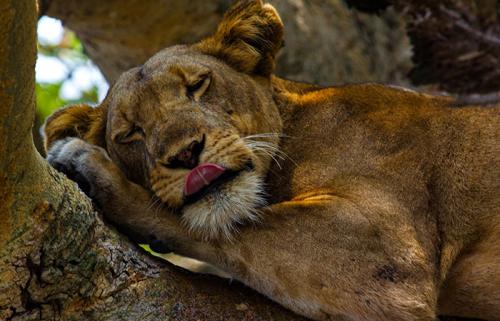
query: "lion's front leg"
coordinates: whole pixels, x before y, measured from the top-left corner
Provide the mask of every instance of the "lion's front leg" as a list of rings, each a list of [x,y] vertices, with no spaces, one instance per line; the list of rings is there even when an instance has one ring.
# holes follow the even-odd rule
[[[105,218],[112,223],[121,231],[139,243],[149,244],[154,251],[161,253],[171,252],[171,247],[167,244],[167,240],[171,240],[172,244],[176,244],[179,240],[187,237],[176,216],[163,209],[155,210],[151,207],[152,195],[142,187],[129,181],[117,166],[112,162],[107,153],[103,148],[90,144],[80,139],[71,137],[54,143],[48,153],[47,160],[55,168],[77,183],[80,188],[88,195],[101,210]]]

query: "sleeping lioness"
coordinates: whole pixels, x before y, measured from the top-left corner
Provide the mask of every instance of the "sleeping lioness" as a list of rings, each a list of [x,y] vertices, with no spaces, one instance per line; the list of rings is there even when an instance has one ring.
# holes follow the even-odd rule
[[[46,142],[49,163],[77,181],[103,211],[105,217],[137,242],[150,244],[156,251],[172,251],[213,264],[295,312],[317,320],[434,320],[438,314],[500,320],[500,117],[499,108],[452,108],[452,100],[374,84],[324,88],[283,80],[272,75],[275,56],[282,44],[283,24],[273,7],[256,0],[239,2],[229,10],[213,36],[198,43],[171,47],[159,52],[146,63],[123,74],[97,109],[81,105],[58,110],[46,123]]]

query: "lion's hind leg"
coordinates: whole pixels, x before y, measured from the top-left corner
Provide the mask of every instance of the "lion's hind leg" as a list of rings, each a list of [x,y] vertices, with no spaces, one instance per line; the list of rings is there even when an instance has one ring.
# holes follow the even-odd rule
[[[436,270],[434,258],[417,240],[415,230],[403,209],[392,206],[390,198],[382,203],[371,202],[366,209],[352,201],[334,196],[319,195],[313,197],[276,204],[267,208],[262,224],[258,229],[242,229],[238,242],[222,245],[222,252],[216,257],[225,259],[213,264],[221,265],[237,279],[296,312],[315,320],[336,321],[340,320],[405,321],[435,320],[437,301]]]
[[[460,256],[449,272],[441,290],[439,301],[439,314],[472,318],[478,318],[486,320],[500,320],[500,217],[492,224],[490,224],[488,229],[477,243]]]

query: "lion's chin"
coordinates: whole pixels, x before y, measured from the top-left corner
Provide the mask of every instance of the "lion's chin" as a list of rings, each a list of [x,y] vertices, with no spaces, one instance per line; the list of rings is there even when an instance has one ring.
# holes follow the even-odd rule
[[[238,225],[248,222],[257,221],[259,218],[259,208],[264,205],[263,188],[263,181],[254,171],[244,171],[230,181],[221,186],[217,189],[194,203],[184,206],[182,212],[182,219],[184,223],[190,231],[200,236],[205,240],[211,240],[224,238],[230,240],[237,230]]]

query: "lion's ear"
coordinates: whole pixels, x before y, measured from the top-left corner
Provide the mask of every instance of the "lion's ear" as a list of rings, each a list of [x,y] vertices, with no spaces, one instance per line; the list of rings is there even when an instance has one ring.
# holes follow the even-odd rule
[[[228,10],[214,35],[206,39],[195,45],[199,49],[205,53],[219,58],[238,70],[245,73],[265,76],[269,76],[272,72],[274,68],[274,62],[275,56],[281,47],[283,40],[283,24],[279,16],[274,7],[269,4],[265,4],[260,0],[240,0]]]
[[[68,137],[76,137],[81,138],[90,143],[104,147],[105,141],[105,111],[103,107],[98,107],[94,108],[87,105],[77,105],[69,106],[58,110],[48,117],[44,126],[44,143],[46,151],[56,141]]]

